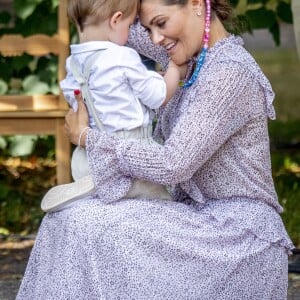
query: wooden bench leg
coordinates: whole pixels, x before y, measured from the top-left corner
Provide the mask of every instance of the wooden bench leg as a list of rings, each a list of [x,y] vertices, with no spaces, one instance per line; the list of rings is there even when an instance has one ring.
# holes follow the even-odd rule
[[[61,118],[58,118],[56,124],[56,141],[55,145],[56,151],[56,159],[57,165],[56,169],[57,177],[57,182],[58,184],[69,183],[71,180],[70,164],[71,150],[71,146],[69,141],[66,135],[65,134],[64,126],[65,122],[65,120]]]

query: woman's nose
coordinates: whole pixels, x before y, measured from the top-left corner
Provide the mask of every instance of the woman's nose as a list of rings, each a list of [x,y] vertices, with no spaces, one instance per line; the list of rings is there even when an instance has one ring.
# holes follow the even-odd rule
[[[152,37],[152,42],[155,44],[160,45],[164,38],[164,36],[157,31],[153,31],[152,34],[151,39]]]

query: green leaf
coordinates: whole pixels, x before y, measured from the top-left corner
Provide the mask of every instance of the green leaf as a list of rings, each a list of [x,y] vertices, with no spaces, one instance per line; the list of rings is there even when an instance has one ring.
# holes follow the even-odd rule
[[[233,32],[236,34],[240,34],[246,32],[252,33],[252,29],[250,25],[249,21],[245,15],[238,15],[237,18],[237,25],[238,23],[237,29]]]
[[[9,192],[9,186],[5,183],[0,182],[0,199],[6,199]],[[1,235],[1,231],[0,233]]]
[[[37,70],[38,70],[37,74],[40,78],[41,81],[45,82],[49,85],[51,85],[55,83],[57,83],[58,63],[57,58],[56,56],[49,56],[47,57],[41,57],[38,62],[37,66]]]
[[[255,4],[264,4],[269,0],[247,0],[248,5]]]
[[[25,94],[32,94],[30,95],[37,94],[47,94],[50,90],[48,84],[39,80],[41,79],[36,75],[29,75],[23,80],[22,84]]]
[[[23,36],[28,36],[33,34],[42,33],[50,35],[56,34],[57,26],[57,18],[58,0],[15,0],[15,11],[17,12],[17,16],[14,20],[14,27],[13,29],[15,33],[22,33]]]
[[[10,233],[11,232],[7,229],[2,227],[0,227],[0,235],[8,236]]]
[[[1,79],[0,80],[0,95],[3,95],[7,93],[8,88],[8,84],[4,81]]]
[[[35,59],[31,56],[27,54],[25,54],[21,56],[12,57],[12,61],[11,64],[14,69],[18,71],[22,70],[23,68],[27,68],[31,61]]]
[[[10,138],[10,146],[9,151],[10,155],[15,156],[23,156],[31,154],[34,148],[35,143],[37,139],[37,135],[16,135]]]
[[[2,149],[2,150],[6,148],[7,147],[7,143],[6,139],[2,136],[0,136],[0,149]]]
[[[8,12],[4,11],[2,12],[0,12],[0,23],[3,24],[8,24],[10,22],[11,18],[11,16]]]
[[[24,20],[32,14],[35,10],[38,4],[41,3],[42,0],[14,0],[14,11],[17,16],[23,20]]]
[[[278,22],[275,22],[269,29],[269,30],[272,35],[274,41],[277,46],[281,45],[280,44],[280,28]]]
[[[237,6],[239,2],[239,0],[230,0],[230,5],[235,8]]]
[[[0,78],[5,81],[8,82],[13,75],[13,67],[8,68],[7,66],[11,66],[11,57],[5,57],[5,58],[0,56]]]
[[[283,1],[280,1],[277,7],[276,11],[280,19],[285,22],[291,24],[293,23],[293,15],[291,9],[291,5]]]
[[[60,89],[58,85],[56,84],[57,85],[53,84],[55,85],[50,86],[50,92],[55,95],[59,95],[60,91]]]
[[[17,16],[23,20],[24,20],[33,13],[36,7],[36,4],[32,3],[26,4],[27,3],[23,3],[20,5],[19,1],[16,1],[14,7],[15,12]]]
[[[52,7],[53,9],[57,8],[59,4],[59,0],[52,0]]]
[[[255,10],[249,10],[246,12],[246,16],[249,22],[252,29],[263,29],[272,27],[275,22],[276,22],[276,14],[272,11],[263,7]]]

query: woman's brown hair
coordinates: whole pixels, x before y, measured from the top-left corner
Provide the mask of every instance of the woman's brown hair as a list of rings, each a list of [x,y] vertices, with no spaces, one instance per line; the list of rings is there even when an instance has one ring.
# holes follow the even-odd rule
[[[240,20],[233,15],[233,10],[229,0],[208,0],[210,1],[212,13],[211,14],[212,18],[216,16],[218,17],[228,31],[236,33],[238,33],[244,25],[240,22]],[[183,7],[187,5],[189,1],[190,0],[161,0],[162,3],[167,6],[176,5]],[[152,1],[150,0],[140,0],[141,4],[144,1]]]
[[[212,10],[222,22],[224,22],[228,21],[231,17],[232,12],[232,8],[228,0],[210,0]],[[182,6],[182,7],[187,5],[189,0],[160,0],[166,5],[175,5]],[[141,0],[142,4],[143,0]]]

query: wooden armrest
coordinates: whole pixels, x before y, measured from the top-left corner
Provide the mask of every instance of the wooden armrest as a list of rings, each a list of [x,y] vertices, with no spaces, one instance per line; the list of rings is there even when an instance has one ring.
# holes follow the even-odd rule
[[[52,110],[47,111],[10,111],[6,112],[0,111],[0,118],[3,119],[13,119],[32,118],[34,119],[39,118],[64,118],[68,110]]]
[[[8,95],[0,96],[0,112],[19,111],[19,110],[24,111],[29,111],[52,110],[59,110],[59,95],[49,95]]]
[[[4,56],[18,56],[24,54],[22,53],[27,53],[34,56],[39,56],[46,55],[52,53],[58,55],[61,48],[61,44],[63,44],[58,34],[52,36],[48,36],[44,34],[36,34],[28,37],[24,37],[19,34],[4,34],[0,39],[0,53]]]

